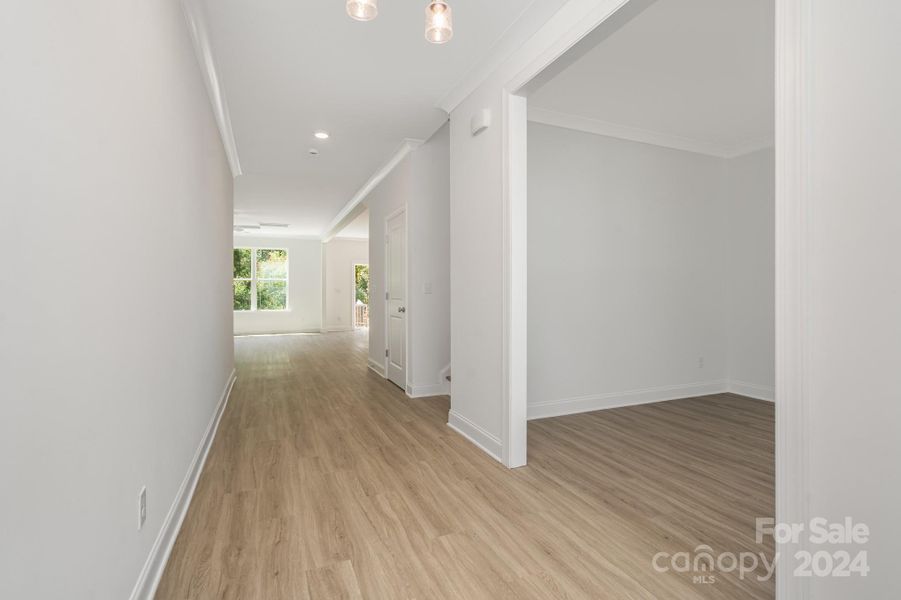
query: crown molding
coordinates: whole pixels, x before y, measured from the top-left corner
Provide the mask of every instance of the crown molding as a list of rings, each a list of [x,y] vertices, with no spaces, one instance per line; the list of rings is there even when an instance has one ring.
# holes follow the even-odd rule
[[[366,237],[355,237],[353,236],[349,237],[337,236],[333,238],[332,237],[332,241],[358,242],[368,242],[370,238]]]
[[[233,232],[233,238],[242,240],[253,239],[282,240],[313,241],[321,242],[321,237],[317,235],[303,234],[294,235],[286,233],[264,232],[262,233],[258,231],[250,232]]]
[[[225,97],[222,82],[217,70],[211,47],[206,18],[199,0],[182,0],[182,6],[204,81],[210,100],[232,175],[237,177],[243,174],[240,162],[227,103]]]
[[[755,140],[733,146],[722,145],[702,140],[667,134],[655,131],[569,114],[533,107],[528,108],[528,120],[532,122],[626,140],[712,156],[722,158],[733,158],[765,148],[773,146],[773,139]]]
[[[401,145],[386,163],[381,166],[354,195],[334,218],[321,237],[322,242],[326,243],[333,239],[341,229],[352,218],[357,216],[354,212],[368,195],[389,175],[406,156],[423,144],[424,140],[409,138],[405,138]]]
[[[436,107],[449,113],[515,54],[526,41],[539,30],[552,15],[540,10],[541,6],[537,0],[531,0],[516,19],[498,38],[488,51],[437,103]]]
[[[735,158],[756,152],[762,150],[775,147],[775,136],[764,138],[762,138],[741,143],[731,147],[725,157],[730,159]]]

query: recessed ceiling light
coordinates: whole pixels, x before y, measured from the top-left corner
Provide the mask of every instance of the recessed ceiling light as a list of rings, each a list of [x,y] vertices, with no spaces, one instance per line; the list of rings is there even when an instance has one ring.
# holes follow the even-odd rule
[[[319,130],[314,133],[314,137],[321,140],[325,140],[329,138],[330,137],[329,133],[325,131]]]

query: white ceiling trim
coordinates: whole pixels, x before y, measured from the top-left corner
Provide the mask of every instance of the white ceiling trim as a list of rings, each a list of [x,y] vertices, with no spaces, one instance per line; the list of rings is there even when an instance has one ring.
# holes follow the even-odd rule
[[[756,140],[734,146],[727,146],[707,141],[667,134],[575,115],[562,113],[530,106],[528,110],[528,121],[620,139],[622,139],[722,158],[733,158],[765,148],[773,146],[773,140]]]
[[[354,212],[368,195],[388,176],[407,155],[423,144],[424,140],[405,138],[400,147],[384,165],[377,170],[338,213],[321,237],[324,243],[334,238],[348,222],[357,216]]]
[[[725,158],[734,158],[768,148],[775,148],[775,136],[756,140],[752,140],[732,146]]]
[[[295,240],[308,241],[321,241],[320,236],[312,235],[297,235],[283,234],[253,230],[255,231],[233,232],[233,238],[245,242],[248,240],[261,239]]]
[[[237,177],[243,173],[241,167],[232,126],[222,84],[216,68],[212,52],[206,19],[199,0],[182,0],[182,6],[205,83],[219,130],[220,135],[233,177]]]
[[[536,30],[540,28],[540,24],[535,22],[537,16],[529,10],[538,0],[531,0],[516,19],[501,35],[482,59],[478,61],[472,69],[439,100],[436,107],[449,113],[472,93],[513,55],[527,38]]]
[[[533,13],[525,10],[501,38],[509,41],[514,47],[497,42],[488,55],[439,101],[436,106],[449,114],[486,81],[496,78],[510,93],[519,93],[528,82],[613,14],[630,0],[567,0],[551,17],[536,25],[530,17]]]
[[[369,238],[364,237],[348,236],[337,236],[333,238],[333,241],[338,241],[359,242],[368,242]]]

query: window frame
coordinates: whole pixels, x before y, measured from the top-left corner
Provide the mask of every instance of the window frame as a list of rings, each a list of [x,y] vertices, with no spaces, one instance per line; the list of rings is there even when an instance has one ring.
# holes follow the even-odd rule
[[[233,281],[250,281],[250,287],[251,305],[249,309],[232,309],[236,313],[248,313],[265,312],[269,313],[282,312],[286,312],[290,310],[290,287],[289,283],[290,275],[290,253],[288,248],[268,246],[235,246],[232,250],[250,250],[251,254],[251,269],[250,278],[234,276],[234,266],[233,269]],[[286,274],[284,278],[258,278],[257,273],[258,251],[267,250],[284,251],[286,258]],[[259,281],[270,282],[285,282],[285,307],[278,309],[260,309],[258,306],[258,300],[257,285]]]

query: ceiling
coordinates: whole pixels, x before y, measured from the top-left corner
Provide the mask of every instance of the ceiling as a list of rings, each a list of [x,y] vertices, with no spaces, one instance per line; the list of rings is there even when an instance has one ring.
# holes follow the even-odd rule
[[[774,132],[774,0],[658,0],[578,58],[529,97],[530,117],[540,115],[536,120],[602,132],[617,131],[630,139],[654,140],[716,154],[730,155],[772,144]]]
[[[343,0],[200,0],[218,82],[226,102],[242,173],[235,180],[235,225],[274,222],[290,224],[278,234],[296,236],[321,235],[347,202],[397,150],[405,138],[426,139],[446,121],[447,115],[435,105],[490,55],[517,45],[534,31],[524,31],[521,23],[535,24],[534,13],[552,14],[565,0],[451,0],[455,26],[454,39],[446,45],[434,45],[424,41],[425,0],[382,0],[377,20],[357,23],[346,15]],[[321,128],[332,135],[327,141],[317,141],[312,134]],[[316,157],[308,153],[310,147],[320,150]]]

